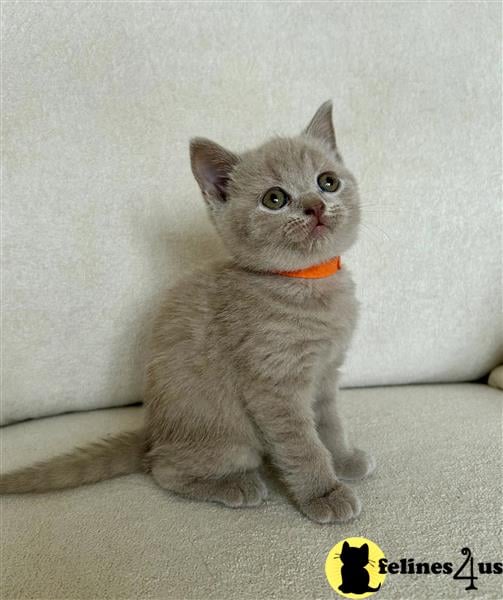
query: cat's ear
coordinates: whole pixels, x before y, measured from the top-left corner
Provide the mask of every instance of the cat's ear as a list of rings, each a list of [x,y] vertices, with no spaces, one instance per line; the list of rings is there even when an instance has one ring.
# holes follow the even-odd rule
[[[347,541],[344,541],[342,550],[343,552],[348,550],[350,547]]]
[[[369,549],[367,542],[360,547],[360,549],[365,556],[368,557]]]
[[[202,138],[193,138],[190,143],[190,155],[192,172],[200,188],[204,198],[210,205],[221,204],[227,200],[227,188],[232,170],[239,161],[239,157],[227,150],[218,144],[208,139]]]
[[[309,124],[303,132],[303,134],[321,141],[333,151],[338,159],[342,160],[337,148],[335,133],[332,117],[332,103],[329,99],[319,107]]]

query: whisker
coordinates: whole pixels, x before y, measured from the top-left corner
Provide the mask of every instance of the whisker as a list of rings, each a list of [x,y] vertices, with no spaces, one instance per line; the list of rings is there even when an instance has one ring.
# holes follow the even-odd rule
[[[345,210],[352,212],[360,212],[364,214],[380,213],[388,215],[390,214],[399,213],[405,209],[388,208],[384,207],[369,207],[361,206],[359,207],[347,207]]]
[[[387,204],[389,203],[384,204],[382,203],[377,202],[373,203],[360,203],[359,206],[363,208],[364,207],[374,207],[381,208],[379,207],[388,208],[396,208],[398,209],[403,208],[403,205],[395,204]]]
[[[369,210],[399,210],[394,207],[376,206],[359,206],[358,208],[362,210],[368,211]]]
[[[390,215],[389,214],[401,213],[400,209],[391,208],[387,209],[388,208],[374,207],[360,207],[360,211],[364,214],[370,214],[374,213]]]
[[[381,232],[388,242],[391,242],[391,239],[387,232],[380,227],[374,223],[365,223],[364,225],[376,228],[378,230]]]
[[[383,253],[383,247],[380,239],[376,235],[365,223],[359,224],[364,228],[361,230],[362,236],[362,242],[370,242],[376,252]],[[363,234],[368,234],[367,237]]]

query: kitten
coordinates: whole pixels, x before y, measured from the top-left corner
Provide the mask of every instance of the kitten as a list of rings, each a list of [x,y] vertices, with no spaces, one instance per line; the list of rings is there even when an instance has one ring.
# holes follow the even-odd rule
[[[349,445],[336,406],[338,372],[352,336],[358,311],[353,282],[345,265],[339,270],[338,258],[356,241],[359,220],[359,201],[356,180],[345,166],[336,144],[330,101],[320,107],[306,129],[295,138],[277,137],[252,151],[236,154],[207,139],[193,138],[190,147],[191,165],[212,221],[232,258],[184,279],[169,292],[154,325],[145,373],[144,398],[146,418],[143,430],[126,433],[48,461],[4,476],[0,484],[1,493],[37,492],[72,487],[141,470],[149,471],[160,487],[193,499],[219,502],[229,507],[256,506],[268,495],[258,469],[267,454],[281,474],[301,512],[319,523],[349,520],[360,513],[360,502],[350,487],[339,481],[364,478],[375,469],[373,457]]]
[[[366,543],[359,547],[350,546],[347,542],[344,542],[342,551],[340,557],[342,563],[341,572],[342,582],[339,588],[344,594],[354,594],[359,595],[378,591],[382,585],[380,583],[376,589],[369,586],[370,576],[366,568],[369,563],[369,547]]]

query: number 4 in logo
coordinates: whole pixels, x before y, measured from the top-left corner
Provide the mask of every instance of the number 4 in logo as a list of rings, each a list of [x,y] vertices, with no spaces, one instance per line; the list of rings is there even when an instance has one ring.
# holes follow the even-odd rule
[[[453,576],[454,579],[462,580],[462,579],[470,581],[469,585],[464,590],[475,590],[479,589],[474,585],[474,580],[478,579],[478,577],[474,575],[473,563],[473,559],[471,551],[469,548],[466,547],[461,550],[461,552],[466,558],[463,563]],[[461,575],[463,570],[468,563],[469,575]]]

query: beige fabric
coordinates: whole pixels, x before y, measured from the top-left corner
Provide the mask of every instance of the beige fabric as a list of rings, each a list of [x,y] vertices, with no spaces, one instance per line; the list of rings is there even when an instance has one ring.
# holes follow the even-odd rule
[[[500,2],[209,2],[8,2],[3,5],[3,235],[3,420],[7,422],[66,411],[126,404],[140,398],[139,339],[148,310],[157,303],[161,289],[184,272],[221,253],[189,169],[188,138],[204,134],[239,152],[274,133],[294,134],[304,127],[320,103],[332,97],[338,138],[343,155],[360,181],[366,221],[359,246],[342,260],[355,274],[363,307],[361,324],[346,369],[346,386],[415,382],[467,380],[483,376],[501,360],[501,196],[500,192],[501,120]]]
[[[494,369],[490,374],[488,381],[489,385],[495,388],[503,389],[503,365],[500,365]]]
[[[257,509],[231,510],[215,505],[190,502],[160,490],[147,476],[135,475],[76,490],[35,496],[6,497],[2,498],[2,599],[117,598],[214,599],[280,599],[335,598],[324,577],[324,560],[331,546],[347,536],[366,536],[380,545],[390,560],[413,556],[417,560],[461,563],[460,548],[469,545],[478,561],[501,561],[501,521],[502,393],[484,385],[460,385],[401,387],[344,391],[342,403],[352,431],[359,432],[358,444],[375,452],[379,469],[372,479],[355,485],[365,506],[359,520],[345,525],[321,526],[309,522],[290,506],[276,484],[268,503]],[[4,468],[20,466],[38,458],[43,458],[104,434],[135,426],[141,419],[139,407],[67,415],[5,427],[2,438]],[[501,576],[485,576],[477,581],[479,592],[464,592],[464,583],[443,575],[417,576],[389,575],[377,598],[419,600],[473,597],[489,599],[502,597]]]

